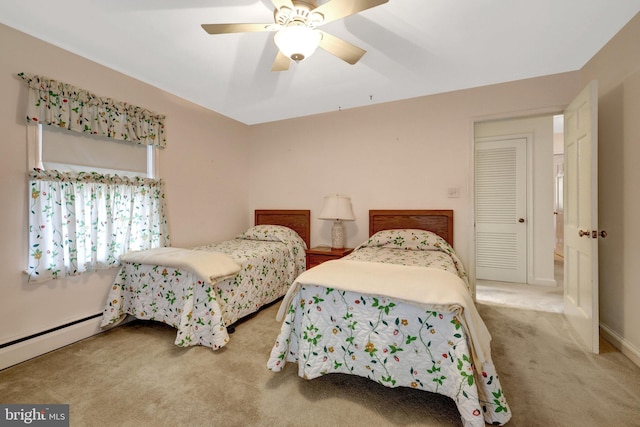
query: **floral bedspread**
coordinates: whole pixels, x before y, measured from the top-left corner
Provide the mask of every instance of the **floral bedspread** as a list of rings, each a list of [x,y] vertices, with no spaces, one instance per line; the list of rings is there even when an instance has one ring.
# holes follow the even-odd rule
[[[162,266],[131,263],[123,263],[108,296],[103,313],[102,327],[117,324],[128,314],[140,319],[161,321],[178,329],[175,344],[179,346],[203,345],[216,349],[223,347],[229,340],[227,326],[283,296],[296,277],[305,270],[305,242],[292,230],[277,226],[256,226],[234,239],[192,249],[222,252],[228,255],[241,265],[241,271],[233,278],[221,281],[211,285],[204,279],[189,271]]]
[[[302,286],[291,302],[267,364],[271,371],[281,371],[287,362],[298,363],[298,375],[309,380],[330,373],[345,373],[365,377],[389,387],[403,386],[447,395],[455,401],[465,426],[483,426],[487,423],[503,425],[512,417],[495,368],[490,358],[480,367],[474,366],[465,331],[455,313],[443,311],[441,307],[420,307],[378,295],[368,295],[317,286]],[[446,261],[441,255],[453,250],[445,241],[430,233],[412,230],[383,231],[352,252],[350,259],[390,262],[412,265],[423,262],[432,267],[438,264],[466,279],[466,272],[457,258]],[[419,245],[414,238],[425,243]]]
[[[468,277],[464,266],[451,246],[441,237],[433,233],[422,230],[399,229],[397,230],[387,230],[376,233],[365,242],[357,247],[348,257],[348,259],[376,262],[382,262],[398,264],[439,268],[453,273],[462,278],[465,283],[469,288]]]

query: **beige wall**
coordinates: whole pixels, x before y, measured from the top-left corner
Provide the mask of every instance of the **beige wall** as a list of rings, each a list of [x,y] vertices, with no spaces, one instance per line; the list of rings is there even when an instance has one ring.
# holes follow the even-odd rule
[[[483,87],[260,125],[252,125],[250,158],[251,180],[250,208],[271,203],[288,207],[308,208],[312,210],[312,245],[330,244],[330,222],[316,219],[325,194],[342,193],[352,197],[356,221],[346,224],[349,246],[357,245],[368,237],[368,209],[455,209],[455,247],[466,265],[472,265],[473,208],[472,179],[473,122],[517,116],[521,117],[561,111],[580,90],[578,72]],[[449,188],[460,188],[460,198],[447,198]]]
[[[581,77],[584,83],[596,78],[599,86],[598,154],[599,158],[598,178],[599,184],[599,226],[608,232],[606,239],[601,239],[599,245],[600,319],[603,330],[612,341],[640,365],[640,311],[637,306],[640,300],[640,200],[640,114],[640,14],[634,17],[582,70]]]
[[[159,154],[161,176],[165,180],[171,237],[174,245],[192,245],[230,237],[244,230],[253,218],[248,214],[247,133],[246,126],[104,67],[4,26],[0,25],[0,91],[2,98],[0,105],[0,148],[0,197],[2,204],[0,211],[0,322],[0,344],[39,332],[101,312],[107,292],[115,274],[114,270],[40,284],[26,284],[23,271],[26,266],[27,236],[27,209],[28,203],[26,125],[25,120],[26,84],[14,75],[21,71],[48,76],[114,99],[129,102],[167,115],[167,131],[168,147]]]

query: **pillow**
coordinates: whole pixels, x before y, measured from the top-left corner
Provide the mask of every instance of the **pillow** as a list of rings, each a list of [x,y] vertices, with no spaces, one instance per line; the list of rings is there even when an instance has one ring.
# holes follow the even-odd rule
[[[366,247],[382,247],[403,250],[430,251],[438,251],[446,253],[451,257],[460,277],[464,280],[467,287],[469,287],[468,278],[463,264],[451,246],[445,239],[434,233],[429,231],[417,229],[397,229],[393,230],[383,230],[376,233],[366,242],[360,245],[356,250]]]
[[[359,247],[385,247],[410,250],[437,250],[449,253],[453,253],[453,248],[441,237],[434,233],[429,231],[417,229],[396,229],[392,230],[383,230],[376,233],[366,242]]]
[[[295,242],[303,245],[304,249],[307,249],[305,243],[299,235],[293,230],[285,226],[275,225],[258,225],[250,228],[236,237],[237,239],[270,241],[277,241],[285,243]]]

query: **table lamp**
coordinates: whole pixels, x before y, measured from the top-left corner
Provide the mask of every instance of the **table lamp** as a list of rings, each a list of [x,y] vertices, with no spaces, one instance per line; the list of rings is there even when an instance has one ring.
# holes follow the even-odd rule
[[[342,195],[337,194],[325,196],[323,207],[319,216],[319,219],[328,220],[334,220],[332,228],[332,249],[341,249],[345,247],[345,229],[342,221],[355,220],[350,198]]]

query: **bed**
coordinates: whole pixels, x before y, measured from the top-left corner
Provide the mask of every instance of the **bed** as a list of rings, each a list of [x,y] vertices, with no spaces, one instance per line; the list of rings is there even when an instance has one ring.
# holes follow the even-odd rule
[[[299,377],[311,379],[330,373],[341,373],[365,377],[388,387],[407,387],[445,395],[454,400],[465,426],[485,426],[485,423],[502,425],[512,417],[490,354],[490,336],[475,307],[464,268],[453,248],[453,211],[449,210],[371,210],[369,220],[371,237],[345,258],[325,262],[302,273],[292,285],[281,303],[277,318],[283,322],[267,363],[269,369],[278,373],[289,362],[297,363]]]
[[[146,251],[131,252],[121,257],[121,266],[105,303],[101,327],[117,325],[129,315],[138,319],[164,322],[178,330],[175,345],[182,347],[201,345],[216,350],[226,345],[235,323],[282,297],[293,281],[306,267],[305,259],[310,237],[310,210],[255,210],[255,225],[233,239],[188,249],[178,248],[159,248]]]

